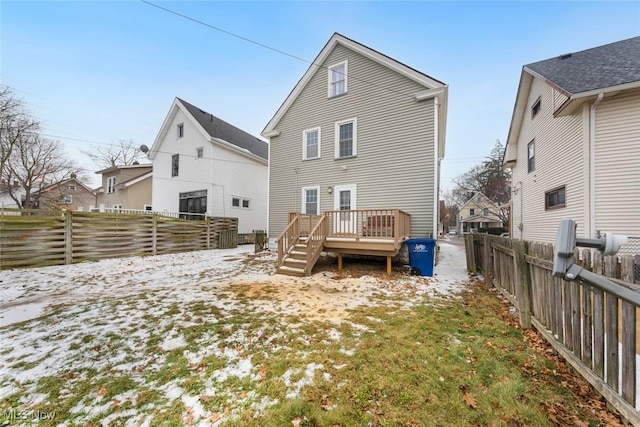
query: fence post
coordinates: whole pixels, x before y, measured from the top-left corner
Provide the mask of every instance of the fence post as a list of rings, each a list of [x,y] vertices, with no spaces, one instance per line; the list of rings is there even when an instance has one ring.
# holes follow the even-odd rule
[[[525,254],[525,242],[520,240],[514,242],[513,248],[514,252],[514,274],[516,289],[516,299],[518,303],[519,320],[522,328],[531,328],[531,311],[530,306],[531,296],[529,266],[526,261]]]
[[[484,258],[483,265],[484,269],[483,274],[485,277],[485,283],[487,288],[493,287],[493,275],[492,254],[492,250],[490,236],[489,234],[483,234],[484,246]]]
[[[211,249],[211,241],[210,237],[211,225],[211,218],[206,218],[206,245],[207,249]]]
[[[157,253],[157,218],[154,214],[152,221],[152,255],[156,255]]]
[[[465,234],[464,236],[466,257],[467,271],[470,273],[476,273],[475,252],[474,247],[473,236],[470,234]]]
[[[65,211],[65,264],[71,264],[73,260],[73,252],[72,239],[73,233],[72,229],[73,225],[72,216],[72,211]]]

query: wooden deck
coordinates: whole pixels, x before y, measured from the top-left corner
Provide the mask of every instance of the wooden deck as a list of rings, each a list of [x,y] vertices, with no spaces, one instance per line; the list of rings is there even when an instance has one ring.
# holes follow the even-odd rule
[[[382,256],[387,257],[387,268],[390,273],[391,258],[399,252],[404,241],[410,237],[411,225],[411,218],[409,214],[398,209],[377,209],[373,210],[328,211],[320,215],[310,215],[298,213],[290,213],[288,226],[277,240],[278,248],[278,273],[303,276],[309,275],[321,252],[329,252],[338,254],[338,264],[341,269],[343,254]]]

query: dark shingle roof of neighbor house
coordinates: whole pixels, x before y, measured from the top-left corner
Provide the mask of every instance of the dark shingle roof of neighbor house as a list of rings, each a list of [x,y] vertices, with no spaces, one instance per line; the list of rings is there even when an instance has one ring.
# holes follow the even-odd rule
[[[545,60],[526,65],[525,67],[539,74],[554,84],[568,92],[574,94],[640,81],[640,36],[629,39]]]
[[[211,137],[223,140],[238,147],[246,150],[264,159],[268,159],[268,144],[256,137],[251,135],[246,132],[183,100],[179,97],[178,99]]]

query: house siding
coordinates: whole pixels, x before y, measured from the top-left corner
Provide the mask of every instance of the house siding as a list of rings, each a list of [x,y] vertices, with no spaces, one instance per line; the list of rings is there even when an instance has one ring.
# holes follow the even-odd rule
[[[334,195],[328,193],[328,186],[355,184],[357,188],[357,209],[399,208],[412,215],[412,236],[428,236],[434,232],[434,169],[434,99],[418,102],[411,96],[425,87],[343,46],[338,44],[321,66],[328,67],[342,61],[348,60],[348,93],[332,98],[327,98],[328,80],[326,68],[318,69],[275,128],[281,133],[270,140],[270,199],[269,232],[271,237],[277,237],[287,225],[287,212],[301,210],[301,187],[320,186],[320,211],[334,210]],[[334,160],[335,122],[357,118],[357,157]],[[321,126],[321,159],[302,161],[302,140],[303,130]]]
[[[512,237],[535,241],[554,242],[560,219],[573,218],[578,224],[577,235],[585,235],[585,191],[584,180],[588,175],[588,170],[583,159],[584,155],[583,136],[583,112],[579,111],[570,116],[553,118],[554,107],[563,99],[561,95],[541,79],[535,77],[531,86],[517,144],[517,162],[513,169],[512,220]],[[565,185],[566,207],[545,210],[545,192]],[[535,170],[529,174],[528,167],[527,145],[535,138]],[[541,98],[541,110],[533,119],[531,116],[531,107],[539,97]],[[518,228],[521,221],[523,225],[522,231]]]
[[[595,190],[596,204],[596,215],[595,228],[599,230],[640,237],[640,89],[626,94],[620,94],[604,101],[596,108],[596,145],[596,186]]]

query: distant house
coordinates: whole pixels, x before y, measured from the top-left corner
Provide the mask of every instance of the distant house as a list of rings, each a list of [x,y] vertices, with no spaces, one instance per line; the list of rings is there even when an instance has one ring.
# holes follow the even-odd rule
[[[180,212],[183,217],[196,218],[206,215],[239,218],[239,233],[250,233],[254,230],[266,230],[267,221],[268,155],[268,144],[256,137],[179,98],[175,98],[148,156],[153,162],[152,206],[155,212]]]
[[[16,182],[9,184],[3,180],[0,184],[0,208],[20,208],[24,202],[25,192],[23,188]],[[11,191],[18,200],[17,203],[11,195]]]
[[[147,211],[152,211],[152,188],[153,164],[136,164],[134,165],[127,165],[115,166],[94,172],[101,175],[101,182],[102,186],[96,190],[96,208],[101,209],[117,209]]]
[[[572,217],[578,224],[577,236],[596,237],[598,230],[640,237],[640,36],[629,39],[525,65],[522,70],[504,157],[504,166],[512,169],[513,194],[512,198],[511,227],[513,237],[531,240],[554,242],[559,220]]]
[[[46,186],[31,194],[31,208],[40,209],[63,209],[75,211],[88,211],[95,205],[95,195],[94,191],[78,180],[76,174],[71,174],[71,178]]]
[[[279,271],[291,274],[309,274],[318,251],[387,256],[395,256],[408,236],[434,237],[438,233],[440,161],[444,156],[448,86],[444,83],[362,44],[336,33],[329,40],[261,133],[270,140],[269,235],[274,238],[286,231],[288,243],[279,254]],[[320,220],[328,232],[315,237],[313,252],[304,263],[295,260],[308,250],[303,235]]]
[[[493,202],[481,192],[477,192],[474,196],[469,199],[460,209],[458,213],[458,233],[466,233],[477,232],[482,228],[491,228],[502,227],[503,223],[500,216],[501,208]]]

